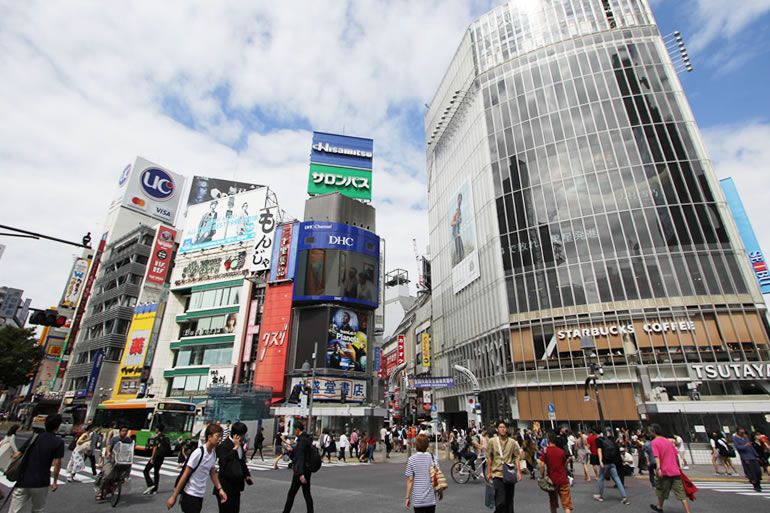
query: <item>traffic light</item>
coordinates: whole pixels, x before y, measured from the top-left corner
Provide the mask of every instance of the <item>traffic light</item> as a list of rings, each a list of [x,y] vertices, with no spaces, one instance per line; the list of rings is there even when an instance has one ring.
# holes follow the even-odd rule
[[[300,400],[300,395],[303,390],[302,384],[297,383],[293,388],[287,401],[288,403],[293,404],[299,404]]]
[[[346,393],[345,391],[341,391],[341,402],[342,404],[346,404]]]
[[[54,327],[61,327],[65,325],[67,321],[66,317],[60,314],[55,310],[36,310],[31,316],[29,320],[30,324]]]

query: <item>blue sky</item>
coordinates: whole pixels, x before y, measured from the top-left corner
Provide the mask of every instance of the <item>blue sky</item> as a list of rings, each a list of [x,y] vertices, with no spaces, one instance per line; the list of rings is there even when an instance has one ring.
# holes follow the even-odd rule
[[[99,234],[120,172],[137,154],[189,177],[197,174],[268,184],[275,190],[282,208],[297,217],[302,217],[312,129],[374,138],[374,204],[378,209],[378,231],[387,241],[387,269],[403,268],[416,275],[412,238],[422,253],[428,242],[423,115],[469,23],[499,2],[451,0],[243,2],[170,1],[158,2],[127,1],[107,7],[96,1],[46,2],[0,2],[0,63],[5,73],[0,85],[0,170],[2,181],[1,223],[78,240],[86,231]],[[768,100],[770,0],[733,0],[653,0],[652,8],[664,34],[680,29],[696,70],[680,76],[719,177],[734,175],[761,244],[770,252],[770,224],[764,223],[766,191],[770,188],[770,125]],[[55,304],[61,295],[74,252],[56,243],[2,238],[8,248],[0,263],[0,284],[25,289],[37,308]]]

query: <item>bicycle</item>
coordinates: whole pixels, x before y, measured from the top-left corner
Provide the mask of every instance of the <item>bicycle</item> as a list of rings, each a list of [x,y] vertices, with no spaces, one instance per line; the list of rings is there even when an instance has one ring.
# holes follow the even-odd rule
[[[486,483],[486,468],[487,458],[484,456],[476,459],[475,463],[476,471],[467,463],[461,460],[455,462],[450,469],[450,473],[453,480],[459,484],[466,484],[471,478],[476,479],[482,478]]]
[[[115,478],[111,479],[107,487],[102,494],[102,500],[109,500],[110,504],[113,508],[117,506],[121,496],[122,486],[125,481],[130,477],[131,469],[131,465],[117,465],[115,469]]]

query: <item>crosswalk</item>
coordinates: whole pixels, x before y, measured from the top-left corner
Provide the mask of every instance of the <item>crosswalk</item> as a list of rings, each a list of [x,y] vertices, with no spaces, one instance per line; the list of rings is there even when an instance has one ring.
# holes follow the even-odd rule
[[[762,497],[770,500],[770,484],[764,482],[763,491],[761,492],[755,491],[752,485],[747,482],[703,481],[694,481],[694,484],[701,490],[707,490],[725,493],[733,493],[746,496],[751,496]]]
[[[131,476],[140,479],[143,485],[143,471],[150,457],[135,455],[131,471]],[[161,467],[160,472],[161,476],[164,476],[176,478],[180,471],[177,467],[177,462],[175,457],[166,459]],[[247,461],[247,465],[251,472],[255,472],[273,470],[272,462],[272,458],[266,458],[265,461],[257,460]],[[86,468],[75,476],[75,483],[95,483],[96,477],[91,474],[90,466],[87,461]],[[324,460],[322,469],[328,468],[365,465],[364,463],[353,460],[349,462],[341,462],[333,461],[330,463]],[[58,485],[64,485],[68,484],[66,466],[63,464],[58,481]],[[13,487],[14,483],[8,481],[4,475],[0,474],[0,484],[9,488]],[[279,469],[284,469],[288,468],[288,462],[281,460],[278,464]]]

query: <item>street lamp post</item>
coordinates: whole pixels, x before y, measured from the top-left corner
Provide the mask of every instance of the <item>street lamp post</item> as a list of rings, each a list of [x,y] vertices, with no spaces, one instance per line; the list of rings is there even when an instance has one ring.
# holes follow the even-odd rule
[[[588,361],[589,369],[589,374],[585,380],[584,389],[584,393],[585,397],[590,398],[588,391],[588,387],[592,385],[597,404],[601,432],[603,432],[605,428],[605,421],[599,393],[596,374],[603,375],[604,371],[599,360],[598,356],[595,352],[596,347],[592,337],[581,337],[581,349]],[[596,356],[597,362],[593,363],[593,356]]]
[[[305,389],[308,396],[308,429],[312,430],[308,433],[312,436],[314,431],[314,427],[312,423],[313,419],[312,409],[313,407],[313,389],[315,381],[316,364],[317,356],[318,343],[317,340],[314,344],[314,348],[312,356],[313,364],[311,369],[310,364],[306,361],[303,363],[302,368],[303,373],[311,372],[311,385]]]

